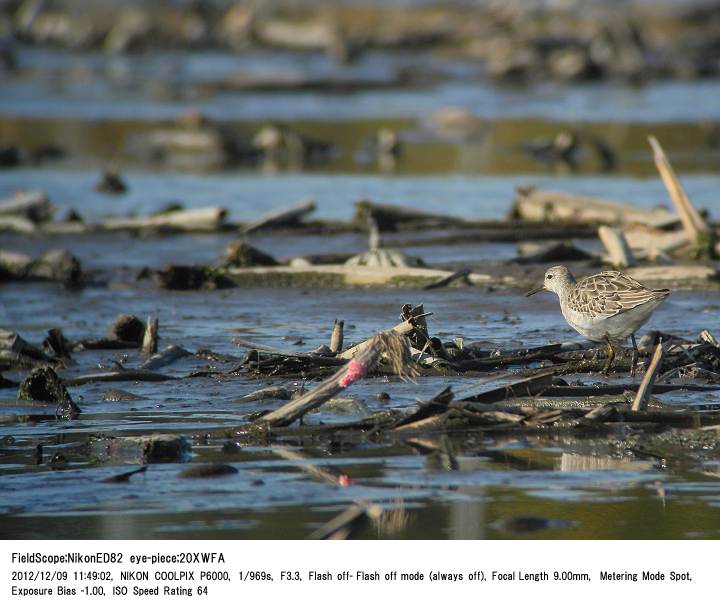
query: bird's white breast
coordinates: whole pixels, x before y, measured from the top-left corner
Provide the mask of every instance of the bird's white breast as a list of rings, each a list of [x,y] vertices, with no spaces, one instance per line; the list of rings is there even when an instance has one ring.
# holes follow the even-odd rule
[[[565,306],[561,306],[562,313],[569,325],[582,335],[594,341],[602,341],[607,336],[614,340],[623,341],[645,323],[655,309],[662,301],[652,300],[631,309],[610,317],[593,317]]]

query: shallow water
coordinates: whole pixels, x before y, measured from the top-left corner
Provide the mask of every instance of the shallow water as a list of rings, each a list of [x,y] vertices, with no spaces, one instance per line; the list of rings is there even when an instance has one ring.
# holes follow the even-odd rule
[[[409,442],[389,439],[371,443],[361,438],[338,445],[290,443],[289,449],[302,451],[302,463],[335,468],[351,477],[353,485],[337,487],[323,483],[266,447],[246,448],[228,455],[220,450],[224,441],[205,437],[206,432],[239,426],[247,413],[279,402],[239,404],[233,400],[257,388],[280,382],[239,377],[221,380],[200,377],[169,383],[94,383],[70,389],[83,413],[74,421],[48,420],[0,425],[0,475],[5,491],[0,499],[0,530],[5,537],[303,537],[354,500],[368,500],[404,510],[409,522],[406,529],[369,530],[365,535],[438,538],[511,537],[585,538],[590,537],[719,537],[720,484],[700,471],[662,470],[655,460],[605,457],[606,439],[556,437],[544,434],[502,435],[464,434],[429,438],[439,451],[419,451]],[[231,343],[238,336],[288,349],[309,349],[328,340],[332,318],[345,318],[348,344],[394,323],[400,303],[424,301],[426,309],[434,312],[430,330],[447,341],[455,336],[496,345],[540,345],[552,340],[574,340],[551,298],[540,298],[530,305],[518,292],[489,293],[480,288],[460,288],[436,294],[404,290],[235,289],[211,292],[169,293],[139,283],[71,292],[47,285],[3,286],[0,325],[15,328],[28,340],[40,342],[47,328],[60,326],[70,339],[97,334],[119,312],[157,315],[161,323],[161,347],[173,343],[192,351],[203,348],[238,356],[244,352]],[[90,434],[133,436],[153,433],[179,433],[193,438],[192,462],[231,462],[240,473],[218,478],[196,479],[177,478],[190,463],[153,464],[126,484],[105,484],[100,480],[133,468],[134,461],[99,462],[78,449]],[[343,396],[362,400],[370,411],[387,407],[373,397],[382,390],[390,394],[392,407],[405,408],[451,384],[458,392],[478,379],[421,378],[416,384],[372,378],[348,390]],[[690,336],[717,322],[714,294],[678,293],[654,316],[651,326]],[[128,367],[138,362],[136,353],[80,353],[65,374],[90,372],[121,357]],[[162,370],[177,377],[207,367],[207,362],[190,357]],[[104,402],[100,396],[110,388],[133,392],[143,399],[126,402]],[[324,411],[306,417],[307,423],[350,421],[354,416]],[[27,412],[13,403],[14,389],[0,390],[1,414]],[[68,457],[68,469],[53,472],[46,463],[58,451]],[[45,465],[34,464],[36,444],[44,446]],[[538,530],[514,517],[544,518]],[[720,389],[700,396],[706,402],[720,402]],[[672,400],[680,404],[699,400],[681,392]],[[442,458],[452,454],[452,469]]]
[[[720,80],[653,82],[636,88],[613,82],[582,84],[540,83],[525,87],[496,87],[484,80],[479,64],[425,53],[367,52],[351,67],[338,66],[323,53],[292,53],[279,50],[254,51],[237,54],[216,51],[160,52],[120,57],[96,53],[77,53],[64,50],[21,48],[18,53],[18,75],[5,81],[0,99],[0,115],[97,119],[171,119],[189,106],[196,106],[216,120],[313,120],[403,117],[422,118],[446,106],[461,106],[483,118],[532,117],[563,121],[663,122],[720,120],[720,108],[716,102],[720,91]],[[377,82],[380,90],[369,89],[350,94],[321,91],[270,92],[210,90],[201,86],[237,73],[367,78]],[[433,76],[439,82],[416,88],[386,87],[398,69],[416,69]]]
[[[44,189],[59,210],[59,217],[72,208],[90,222],[110,215],[145,214],[154,212],[171,202],[181,202],[185,207],[219,206],[227,208],[230,221],[247,221],[256,218],[264,212],[289,206],[310,195],[317,203],[316,218],[350,219],[354,212],[353,203],[362,199],[406,205],[431,212],[485,219],[504,217],[510,208],[516,188],[532,184],[541,188],[622,201],[649,209],[659,205],[669,206],[668,197],[661,180],[657,177],[639,178],[624,176],[488,176],[438,175],[408,176],[302,174],[268,174],[229,172],[207,175],[195,175],[170,172],[128,172],[125,177],[129,188],[127,195],[111,196],[95,192],[92,186],[97,182],[99,169],[91,171],[32,168],[0,173],[0,199],[19,190]],[[720,187],[720,174],[690,174],[681,181],[695,204],[715,214],[720,213],[720,203],[716,195]]]
[[[45,189],[62,216],[72,208],[91,221],[111,215],[148,214],[175,200],[188,207],[223,205],[232,221],[246,221],[310,195],[317,201],[317,218],[350,219],[355,201],[365,198],[470,218],[500,218],[507,213],[516,187],[528,185],[628,202],[646,208],[669,202],[651,160],[645,137],[653,130],[663,142],[692,200],[716,219],[720,213],[717,141],[720,81],[657,82],[634,88],[615,83],[498,88],[483,80],[475,65],[420,53],[367,53],[349,74],[377,79],[378,87],[347,94],[302,91],[271,93],[221,91],[206,86],[237,71],[277,71],[326,76],[348,73],[321,54],[268,51],[242,54],[164,52],[125,56],[20,48],[17,73],[1,82],[0,145],[61,145],[70,155],[60,162],[0,172],[0,199],[19,189]],[[618,453],[611,448],[629,432],[622,425],[602,436],[575,436],[559,433],[433,435],[425,440],[353,437],[339,442],[288,441],[283,447],[297,452],[301,461],[289,461],[267,446],[223,453],[224,442],[206,434],[240,426],[249,413],[281,402],[237,403],[238,398],[261,387],[290,381],[236,376],[186,378],[193,372],[234,367],[189,356],[161,370],[179,380],[154,383],[95,383],[69,388],[83,413],[75,420],[57,420],[53,409],[17,404],[15,389],[0,390],[0,538],[302,538],[356,501],[373,501],[395,510],[394,517],[364,531],[366,537],[443,538],[720,538],[720,487],[717,461],[673,464]],[[401,304],[424,302],[432,335],[481,342],[484,347],[513,348],[576,339],[549,295],[526,301],[519,292],[465,286],[432,292],[404,289],[241,288],[207,292],[168,292],[134,279],[141,267],[215,262],[235,233],[137,238],[128,235],[28,236],[0,234],[0,247],[36,255],[52,247],[70,248],[96,281],[76,292],[49,284],[0,284],[0,327],[16,329],[28,342],[40,343],[49,328],[61,328],[70,339],[101,336],[118,313],[159,316],[161,348],[173,344],[243,357],[232,338],[239,337],[288,350],[309,350],[329,340],[333,319],[344,319],[346,345],[396,324]],[[265,121],[283,120],[302,131],[338,142],[342,153],[325,164],[288,172],[237,170],[193,174],[144,165],[128,155],[124,140],[129,133],[163,126],[191,107],[251,134]],[[614,173],[600,174],[593,168],[578,174],[529,159],[517,149],[522,142],[552,137],[561,129],[588,126],[617,145],[620,161]],[[359,401],[348,413],[326,408],[305,418],[308,423],[351,421],[361,412],[410,408],[450,385],[458,392],[478,382],[477,378],[424,377],[412,384],[381,377],[359,382],[342,395]],[[153,464],[126,483],[103,483],[106,478],[138,468],[137,453],[110,462],[80,448],[94,434],[132,437],[156,433],[182,434],[192,439],[191,461]],[[720,317],[716,292],[676,291],[647,326],[691,338],[707,327],[717,333]],[[252,244],[277,257],[364,251],[366,235],[263,234],[252,237]],[[467,266],[482,272],[485,263],[515,257],[515,243],[465,243],[451,246],[407,248],[407,252],[437,266]],[[462,106],[492,126],[482,141],[448,141],[427,136],[429,113],[446,106]],[[406,149],[393,174],[353,159],[357,146],[383,125],[400,131]],[[140,363],[137,352],[81,352],[63,373],[69,376]],[[92,190],[101,169],[119,167],[129,187],[129,194],[111,197]],[[385,88],[395,70],[408,67],[431,71],[436,79],[419,88]],[[180,478],[178,474],[199,463],[231,463],[239,473],[213,478]],[[678,407],[720,402],[719,390],[695,395],[680,390],[660,397]],[[349,487],[323,483],[301,466],[333,467],[353,480]],[[139,400],[112,402],[101,398],[111,388],[138,394]],[[48,464],[54,454],[66,455],[67,468],[54,471]],[[390,394],[390,403],[377,401],[380,391]],[[38,444],[44,446],[41,465],[35,457]],[[578,244],[598,250],[596,240]]]

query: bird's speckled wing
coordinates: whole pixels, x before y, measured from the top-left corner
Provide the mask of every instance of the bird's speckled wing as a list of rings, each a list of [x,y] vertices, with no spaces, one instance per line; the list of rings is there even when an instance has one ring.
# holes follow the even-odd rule
[[[574,310],[598,319],[608,318],[632,309],[649,301],[663,299],[668,295],[668,290],[649,290],[633,279],[616,271],[607,271],[587,277],[576,284],[568,297],[567,306]]]

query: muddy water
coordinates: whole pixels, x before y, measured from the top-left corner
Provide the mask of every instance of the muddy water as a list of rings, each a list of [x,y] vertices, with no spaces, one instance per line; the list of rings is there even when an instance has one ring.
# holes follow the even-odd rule
[[[717,80],[622,86],[616,83],[498,88],[486,83],[473,65],[420,54],[368,53],[352,68],[354,75],[378,79],[377,87],[344,95],[305,91],[274,93],[220,91],[207,85],[238,70],[332,76],[336,69],[323,55],[263,51],[255,54],[167,53],[122,57],[20,48],[17,72],[3,81],[0,99],[0,145],[60,145],[70,153],[61,162],[0,172],[0,198],[24,187],[45,189],[62,214],[73,208],[89,220],[116,215],[149,213],[174,200],[190,207],[221,204],[237,222],[312,195],[322,218],[348,219],[355,200],[365,198],[469,217],[492,218],[505,215],[516,187],[526,184],[630,202],[646,208],[668,202],[644,141],[649,130],[661,137],[693,201],[717,218],[720,211],[716,125],[720,119]],[[323,483],[266,447],[244,447],[231,453],[206,433],[239,426],[250,412],[280,403],[240,404],[237,398],[259,388],[288,381],[187,375],[193,372],[233,367],[190,357],[163,369],[178,380],[158,383],[94,383],[69,389],[83,412],[75,421],[57,420],[53,411],[16,403],[14,389],[0,389],[0,537],[302,538],[357,500],[371,500],[396,510],[395,518],[365,532],[365,537],[448,538],[720,538],[720,461],[705,460],[671,463],[630,455],[617,448],[628,432],[619,426],[608,436],[457,434],[433,437],[423,448],[410,440],[350,438],[343,444],[291,442],[286,447],[303,452],[301,464],[331,466],[351,477],[353,484],[343,487]],[[243,357],[231,339],[241,337],[288,350],[308,350],[328,341],[333,318],[344,319],[347,344],[395,324],[401,304],[424,302],[432,333],[448,341],[457,336],[491,347],[521,347],[575,339],[549,295],[528,302],[518,293],[460,286],[436,293],[407,290],[236,289],[210,292],[166,292],[134,279],[141,267],[213,262],[235,234],[140,238],[92,235],[38,238],[1,234],[0,248],[36,254],[52,247],[69,247],[94,278],[88,287],[74,292],[49,284],[0,284],[0,327],[16,329],[28,341],[41,342],[49,328],[59,327],[71,339],[100,335],[118,313],[160,317],[160,348],[173,344]],[[342,154],[307,172],[264,173],[248,169],[205,174],[179,173],[145,166],[128,156],[123,143],[129,133],[164,126],[191,107],[251,135],[264,121],[283,120],[302,132],[339,142]],[[620,155],[617,171],[603,176],[592,170],[578,175],[528,159],[517,147],[575,125],[606,136]],[[384,408],[407,409],[451,384],[458,392],[478,379],[431,377],[410,384],[379,377],[356,384],[344,396],[358,400],[348,412],[325,409],[306,418],[309,423],[348,421]],[[104,462],[80,448],[93,435],[137,436],[155,433],[182,434],[193,440],[190,462],[153,464],[126,483],[103,483],[108,477],[135,469],[137,457]],[[653,317],[649,326],[686,337],[720,326],[717,292],[678,292]],[[363,234],[323,236],[258,235],[252,243],[278,257],[361,251],[367,246]],[[439,266],[466,265],[481,271],[484,263],[514,257],[515,244],[470,243],[453,246],[408,248],[407,252]],[[428,114],[447,105],[462,106],[487,121],[489,130],[478,142],[427,137]],[[382,125],[397,129],[407,141],[394,175],[382,175],[375,165],[357,165],[353,151]],[[81,352],[62,374],[73,375],[139,362],[136,352]],[[423,65],[441,76],[436,83],[414,89],[385,87],[382,81],[394,70]],[[112,198],[92,191],[101,168],[120,166],[129,186],[129,194]],[[239,473],[217,478],[179,478],[190,465],[203,463],[231,463]],[[720,402],[720,390],[697,395],[678,391],[662,397],[679,407]],[[138,400],[113,402],[101,399],[109,388],[132,392]],[[56,453],[66,456],[67,468],[55,470],[48,463]],[[376,400],[380,391],[390,394],[390,403]]]
[[[421,52],[367,52],[349,67],[339,66],[323,53],[294,53],[278,50],[261,50],[235,54],[217,51],[169,52],[123,56],[19,47],[17,54],[17,76],[4,82],[0,111],[3,115],[97,119],[168,119],[192,105],[200,106],[215,119],[273,120],[292,121],[300,119],[421,118],[445,106],[462,106],[487,118],[534,117],[556,120],[588,121],[659,122],[720,119],[720,110],[716,102],[720,90],[720,79],[709,79],[698,82],[657,82],[634,88],[613,82],[582,84],[540,83],[525,87],[496,87],[483,79],[480,64]],[[323,91],[260,92],[230,91],[211,86],[237,73],[306,76],[321,78],[343,77],[368,80],[378,85],[350,95]],[[389,86],[397,70],[420,70],[432,77],[427,85],[411,89]]]
[[[633,537],[719,537],[720,487],[712,475],[718,464],[704,464],[703,470],[663,469],[655,459],[639,459],[609,454],[607,438],[556,438],[551,435],[491,436],[475,434],[432,437],[438,450],[425,454],[404,441],[386,440],[371,443],[359,437],[341,445],[289,445],[303,451],[303,463],[334,467],[350,476],[354,484],[341,488],[322,483],[266,448],[245,448],[233,453],[222,452],[223,441],[205,438],[207,432],[239,425],[259,404],[239,404],[234,401],[251,390],[279,382],[236,377],[221,380],[199,377],[163,383],[94,383],[70,390],[83,412],[76,421],[41,420],[0,425],[1,533],[5,537],[303,537],[354,500],[370,500],[404,510],[407,527],[398,533],[391,525],[365,533],[370,537],[449,538],[499,537],[598,538]],[[0,326],[17,328],[27,340],[40,341],[47,328],[60,326],[69,337],[96,335],[118,313],[156,314],[161,319],[161,345],[180,344],[192,351],[203,348],[238,356],[244,352],[231,343],[235,335],[287,349],[309,349],[328,340],[332,318],[345,318],[347,340],[353,342],[394,323],[400,303],[424,301],[432,316],[431,331],[446,340],[458,336],[492,345],[533,345],[573,337],[549,296],[529,305],[520,294],[463,288],[437,293],[397,290],[234,290],[170,294],[145,285],[116,285],[73,292],[46,285],[3,287]],[[153,433],[179,433],[193,438],[192,463],[220,462],[233,464],[240,473],[220,478],[190,479],[177,477],[190,463],[154,464],[124,484],[101,483],[104,478],[133,469],[133,461],[100,463],[78,449],[91,434],[133,436]],[[390,394],[392,408],[410,408],[416,397],[430,397],[449,383],[459,391],[478,379],[424,378],[412,385],[377,377],[354,386],[345,395],[361,401],[360,411],[341,413],[324,411],[306,418],[309,423],[345,421],[387,406],[374,398],[381,390]],[[717,321],[716,295],[679,292],[653,319],[652,325],[669,332],[692,335]],[[138,362],[135,353],[80,353],[65,374],[92,372],[121,358],[128,367]],[[162,371],[178,377],[207,368],[207,362],[189,357]],[[14,389],[0,390],[2,415],[27,413],[28,408],[14,404]],[[142,397],[132,402],[105,402],[101,396],[110,388],[128,391]],[[54,472],[46,463],[56,452],[67,456],[68,468]],[[705,402],[720,402],[720,390],[701,395]],[[680,404],[699,399],[679,392],[672,400]],[[44,446],[44,464],[35,463],[36,445]],[[442,454],[452,455],[451,467]]]

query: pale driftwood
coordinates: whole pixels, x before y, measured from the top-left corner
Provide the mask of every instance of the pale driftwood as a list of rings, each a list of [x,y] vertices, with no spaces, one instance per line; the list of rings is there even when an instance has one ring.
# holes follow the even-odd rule
[[[676,208],[684,229],[690,241],[694,246],[699,247],[709,244],[711,230],[694,207],[684,190],[661,146],[655,137],[650,136],[648,140],[653,150],[654,162]]]
[[[635,412],[646,411],[648,402],[652,393],[654,383],[664,359],[664,346],[661,341],[657,346],[649,366],[640,385],[638,392],[634,400],[631,411]]]
[[[621,230],[616,228],[610,227],[605,225],[601,225],[598,230],[598,234],[609,255],[611,265],[616,268],[625,268],[636,265],[635,257]]]
[[[636,227],[626,229],[624,233],[625,238],[631,248],[636,251],[644,252],[648,258],[656,257],[658,252],[671,254],[686,247],[691,243],[685,230],[663,231],[646,227]]]
[[[192,232],[209,232],[219,230],[223,227],[224,221],[227,213],[225,209],[220,207],[206,207],[200,208],[165,212],[153,215],[135,217],[115,218],[109,218],[100,224],[101,228],[108,231],[121,230],[141,230],[145,229],[162,230],[170,230]]]
[[[31,257],[21,253],[7,250],[0,250],[0,277],[7,276],[11,278],[23,278],[29,271],[32,261]]]
[[[190,352],[177,345],[170,345],[160,352],[153,355],[139,366],[140,369],[147,370],[155,370],[170,364],[185,357],[192,355]]]
[[[98,228],[96,225],[83,222],[84,221],[53,221],[43,223],[40,228],[43,234],[54,235],[67,235],[88,233]]]
[[[367,374],[367,372],[377,364],[383,356],[387,355],[395,372],[400,375],[413,373],[409,366],[409,346],[403,337],[393,332],[377,334],[355,357],[333,375],[323,381],[312,390],[275,410],[258,418],[257,422],[279,427],[288,426],[293,422],[324,403]]]
[[[333,42],[335,35],[334,29],[329,21],[325,20],[304,21],[298,22],[275,18],[260,21],[253,29],[254,35],[265,44],[300,50],[324,50]]]
[[[150,356],[157,353],[158,331],[158,318],[153,316],[148,316],[145,328],[145,333],[143,337],[141,351],[146,356]]]
[[[512,218],[535,222],[550,222],[584,224],[603,224],[619,226],[635,223],[656,225],[675,222],[677,218],[664,209],[646,210],[627,204],[590,197],[532,189],[518,189],[516,197],[510,214]]]
[[[718,349],[720,349],[720,342],[709,330],[705,329],[699,335],[699,341],[709,344]]]
[[[32,234],[38,231],[37,225],[33,222],[21,216],[0,216],[0,231],[7,232],[12,232],[26,234]]]
[[[342,350],[344,339],[344,320],[337,320],[337,318],[334,322],[333,328],[331,336],[330,346],[330,350],[336,353]]]
[[[271,212],[257,220],[244,225],[243,232],[247,234],[263,229],[270,228],[274,228],[282,226],[295,225],[299,223],[308,215],[315,211],[316,207],[315,201],[311,198],[305,198],[301,202],[294,206]]]
[[[717,269],[710,265],[674,265],[672,266],[642,266],[634,267],[628,270],[627,274],[641,283],[648,282],[655,282],[659,284],[688,283],[707,281],[715,279],[718,273]]]
[[[27,192],[19,192],[7,198],[0,200],[0,216],[13,216],[23,218],[34,223],[44,222],[52,219],[55,209],[49,201],[47,195],[41,191],[31,191]]]

